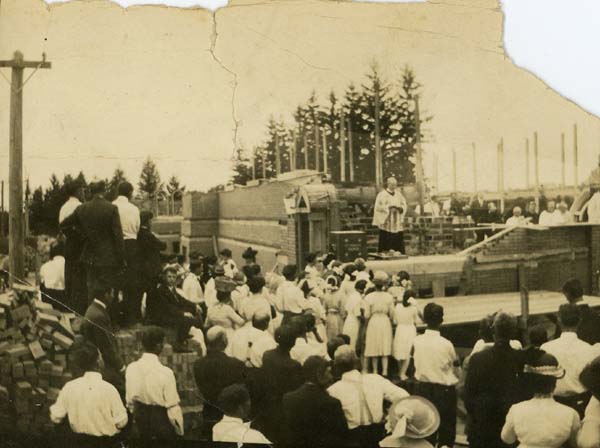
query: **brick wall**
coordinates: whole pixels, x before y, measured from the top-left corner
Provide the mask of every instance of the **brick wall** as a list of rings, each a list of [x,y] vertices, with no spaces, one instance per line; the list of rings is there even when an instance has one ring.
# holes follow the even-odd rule
[[[287,218],[283,200],[287,193],[291,191],[294,187],[288,183],[280,182],[270,182],[255,187],[239,188],[232,191],[219,193],[219,217],[222,219],[241,219],[284,220]]]

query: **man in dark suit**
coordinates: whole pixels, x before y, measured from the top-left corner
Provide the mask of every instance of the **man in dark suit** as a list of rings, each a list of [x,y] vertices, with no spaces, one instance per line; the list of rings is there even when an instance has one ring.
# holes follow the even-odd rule
[[[320,356],[310,356],[302,366],[305,383],[296,390],[284,395],[282,403],[283,409],[285,442],[286,446],[339,446],[344,445],[348,434],[347,422],[340,401],[330,396],[325,389],[333,383],[330,363]]]
[[[592,345],[600,342],[600,316],[597,311],[593,310],[588,304],[584,302],[583,295],[583,287],[580,281],[576,277],[566,281],[562,288],[562,291],[569,303],[576,305],[580,312],[580,322],[577,328],[577,334],[578,338]]]
[[[104,180],[90,184],[91,200],[78,206],[72,214],[61,223],[61,229],[66,229],[73,226],[83,235],[84,243],[80,259],[86,265],[88,296],[88,302],[94,300],[93,291],[97,288],[105,286],[113,288],[117,286],[118,274],[125,266],[123,246],[123,235],[117,207],[104,198],[106,186]]]
[[[179,352],[186,352],[184,345],[189,336],[189,330],[193,326],[202,330],[203,322],[199,305],[194,304],[186,299],[178,293],[176,288],[177,276],[177,271],[175,267],[165,267],[163,280],[160,285],[148,294],[146,304],[146,321],[151,324],[166,327],[175,328],[177,331],[177,345],[173,348]]]
[[[116,341],[114,335],[112,322],[108,310],[111,306],[114,299],[113,289],[106,286],[100,286],[93,290],[94,299],[85,312],[84,320],[82,324],[82,333],[83,337],[91,342],[97,347],[101,354],[104,362],[104,368],[103,375],[104,379],[115,386],[121,395],[124,395],[124,379],[125,365],[117,347]]]
[[[244,384],[246,379],[246,368],[243,362],[224,353],[228,343],[227,335],[224,328],[216,326],[209,329],[206,337],[207,355],[195,362],[193,368],[195,380],[199,391],[202,395],[204,402],[203,416],[204,422],[203,432],[211,437],[212,427],[223,417],[223,413],[216,406],[219,395],[225,387],[235,384]]]
[[[502,441],[500,435],[507,413],[511,406],[521,400],[520,376],[523,366],[523,356],[521,352],[510,348],[510,341],[516,333],[516,319],[511,315],[504,313],[499,313],[496,317],[493,325],[495,342],[493,346],[471,356],[465,381],[464,400],[468,415],[468,439],[470,448],[503,448],[507,446]]]
[[[141,264],[140,269],[142,294],[147,293],[155,289],[160,280],[161,270],[161,257],[160,253],[166,249],[166,243],[158,239],[152,231],[152,225],[153,213],[150,211],[144,210],[140,212],[140,229],[138,233],[138,242]]]
[[[59,213],[59,223],[61,226],[61,231],[65,239],[65,303],[76,312],[80,314],[84,313],[88,304],[88,293],[87,289],[85,265],[81,262],[81,255],[84,243],[84,239],[79,230],[75,225],[71,225],[63,226],[62,224],[65,219],[72,214],[77,207],[81,205],[82,189],[80,184],[76,181],[72,181],[65,186],[65,192],[69,198],[62,206]]]

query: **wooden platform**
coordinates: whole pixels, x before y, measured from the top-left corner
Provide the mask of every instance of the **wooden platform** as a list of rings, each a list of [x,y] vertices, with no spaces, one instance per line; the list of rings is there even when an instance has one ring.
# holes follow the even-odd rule
[[[513,293],[504,293],[448,297],[432,299],[418,299],[419,306],[422,310],[428,302],[435,302],[444,307],[444,326],[455,326],[480,322],[482,318],[499,310],[509,312],[517,316],[521,315],[520,295],[517,291]],[[547,291],[530,291],[529,296],[529,312],[530,316],[556,313],[561,304],[567,303],[562,293]],[[594,296],[584,296],[585,301],[592,307],[600,307],[600,297]]]
[[[447,255],[435,255],[413,256],[402,259],[380,260],[368,260],[366,263],[367,267],[373,271],[382,270],[389,274],[393,273],[396,274],[402,270],[406,271],[412,275],[452,273],[462,273],[467,257],[462,255],[453,254]]]

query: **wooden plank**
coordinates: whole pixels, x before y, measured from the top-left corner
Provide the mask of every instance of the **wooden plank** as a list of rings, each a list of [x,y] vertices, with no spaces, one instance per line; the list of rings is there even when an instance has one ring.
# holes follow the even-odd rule
[[[444,278],[437,277],[437,278],[432,279],[432,284],[433,296],[437,298],[438,297],[445,297],[445,291],[446,283]]]

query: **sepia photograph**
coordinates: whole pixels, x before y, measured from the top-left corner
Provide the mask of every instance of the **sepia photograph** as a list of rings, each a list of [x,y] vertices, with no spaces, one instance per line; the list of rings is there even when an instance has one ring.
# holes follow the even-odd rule
[[[512,39],[537,21],[549,28],[576,15],[550,16],[538,0],[426,0],[389,3],[317,0],[146,1],[112,0],[0,0],[0,447],[74,447],[211,446],[470,448],[600,448],[600,126],[597,78],[582,68],[565,72],[566,90],[556,88],[557,75],[539,75],[525,64]],[[549,36],[542,51],[532,37],[530,54],[547,55],[553,66],[569,66],[572,60]],[[600,18],[600,10],[572,1],[572,11]],[[526,20],[511,22],[517,3],[531,7]],[[570,42],[584,42],[588,23],[582,19]],[[553,29],[557,41],[572,32]]]

